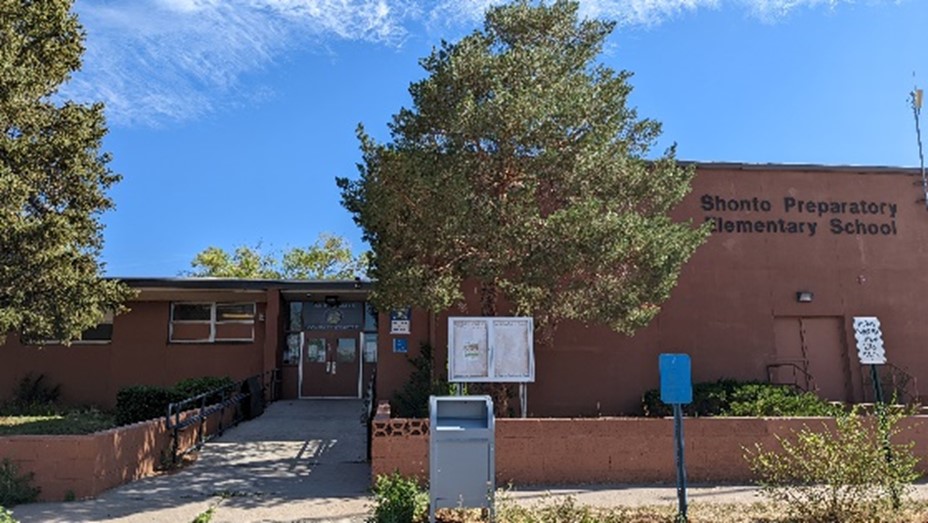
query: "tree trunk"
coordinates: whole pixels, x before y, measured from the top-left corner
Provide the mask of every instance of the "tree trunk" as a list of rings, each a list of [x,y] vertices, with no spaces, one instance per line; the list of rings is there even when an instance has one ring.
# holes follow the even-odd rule
[[[512,395],[512,388],[510,384],[500,383],[485,383],[483,384],[477,384],[473,387],[476,393],[487,394],[492,398],[496,417],[510,417],[514,414],[510,411],[510,406]],[[495,281],[481,284],[480,293],[481,315],[487,317],[497,316],[498,288]]]

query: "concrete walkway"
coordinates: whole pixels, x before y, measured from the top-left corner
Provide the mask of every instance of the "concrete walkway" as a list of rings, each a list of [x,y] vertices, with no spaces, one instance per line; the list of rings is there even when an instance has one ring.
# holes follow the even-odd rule
[[[92,500],[63,503],[39,503],[14,507],[14,516],[23,523],[42,522],[143,522],[187,523],[212,506],[216,506],[212,522],[278,522],[291,521],[362,522],[368,513],[370,470],[366,460],[366,433],[361,421],[362,403],[354,400],[300,400],[273,402],[261,417],[232,428],[221,437],[205,445],[196,462],[175,473],[143,479],[111,490]]]

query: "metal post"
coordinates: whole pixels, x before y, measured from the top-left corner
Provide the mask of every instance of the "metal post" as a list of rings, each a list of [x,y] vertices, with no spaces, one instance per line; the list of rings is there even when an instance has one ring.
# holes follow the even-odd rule
[[[686,481],[686,475],[684,459],[684,446],[682,416],[682,406],[678,403],[673,403],[674,423],[674,434],[676,450],[677,479],[678,509],[677,521],[687,521]]]
[[[527,384],[523,382],[519,383],[520,406],[521,418],[527,418]]]
[[[875,396],[877,404],[877,408],[882,409],[884,402],[883,392],[877,366],[878,365],[872,364],[870,365],[871,371],[871,376],[875,392]]]
[[[923,192],[925,197],[926,207],[928,209],[928,173],[926,173],[921,135],[919,115],[920,116],[922,97],[922,91],[915,86],[911,94],[912,107],[914,116],[919,157]]]
[[[878,370],[876,364],[871,364],[871,378],[873,383],[875,394],[878,419],[878,425],[887,463],[892,463],[892,451],[889,431],[888,431],[883,391]],[[899,492],[893,487],[890,493],[894,510],[900,508],[901,504]]]

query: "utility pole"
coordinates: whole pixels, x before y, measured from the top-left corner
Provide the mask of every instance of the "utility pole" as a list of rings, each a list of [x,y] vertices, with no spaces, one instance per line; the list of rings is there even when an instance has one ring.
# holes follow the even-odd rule
[[[920,114],[923,96],[923,90],[918,88],[916,84],[911,93],[911,101],[915,122],[916,134],[920,163],[923,193],[925,197],[926,209],[928,209],[928,177],[926,173],[920,129]]]

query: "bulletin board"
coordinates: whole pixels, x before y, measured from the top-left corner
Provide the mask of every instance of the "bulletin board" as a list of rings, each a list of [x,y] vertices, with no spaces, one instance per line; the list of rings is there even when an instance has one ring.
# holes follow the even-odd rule
[[[535,382],[535,367],[533,351],[533,319],[529,317],[450,317],[448,321],[449,373],[449,382],[499,382],[514,383]]]

